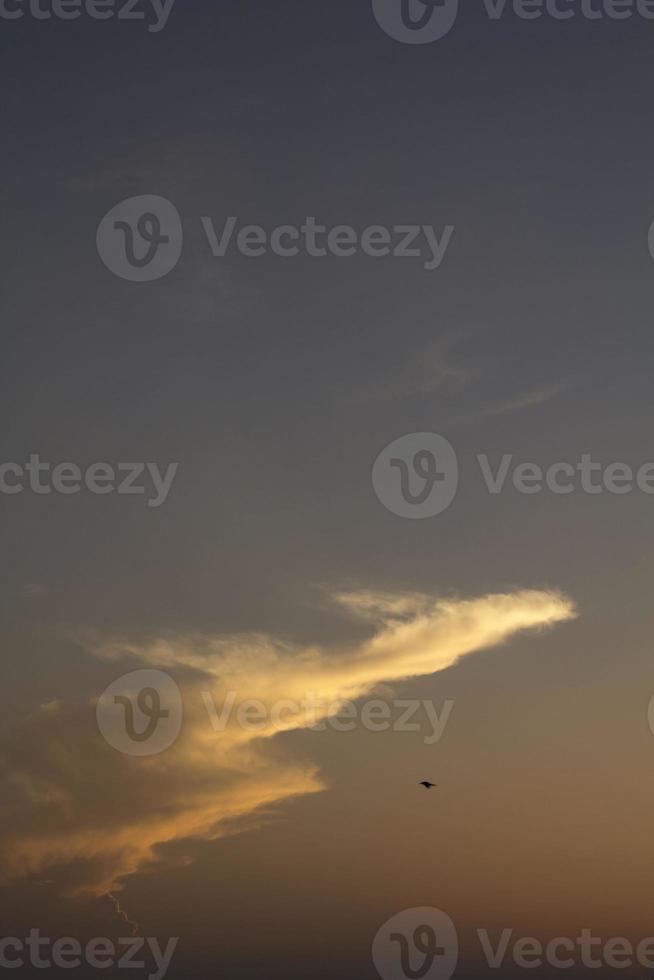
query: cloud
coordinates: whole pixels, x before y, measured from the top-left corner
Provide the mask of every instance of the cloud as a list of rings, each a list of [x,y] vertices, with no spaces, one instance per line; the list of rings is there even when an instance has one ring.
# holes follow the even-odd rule
[[[453,338],[446,338],[438,342],[432,343],[409,355],[401,365],[394,364],[390,370],[382,374],[371,384],[365,385],[344,399],[350,404],[399,400],[416,396],[427,396],[440,389],[456,390],[463,384],[471,379],[471,374],[452,362],[449,352],[454,343]]]
[[[82,943],[88,942],[92,937],[101,936],[117,941],[138,934],[138,925],[129,919],[115,896],[108,894],[96,898],[87,896],[62,896],[60,884],[57,880],[29,877],[0,887],[0,901],[3,935],[26,936],[31,928],[40,928],[43,933],[51,937],[70,935],[73,924],[75,937]]]
[[[0,743],[0,768],[3,790],[0,812],[0,873],[6,883],[28,877],[52,880],[64,894],[98,896],[120,889],[124,876],[153,869],[159,864],[188,860],[193,840],[213,840],[239,830],[268,809],[294,797],[326,788],[314,765],[274,738],[280,727],[268,719],[256,733],[239,725],[233,712],[220,732],[210,725],[203,694],[219,706],[235,691],[239,701],[255,698],[269,707],[283,697],[301,703],[310,692],[331,703],[360,698],[381,684],[434,673],[448,667],[467,654],[502,643],[519,632],[549,628],[576,616],[571,601],[558,592],[526,590],[477,598],[440,600],[425,595],[360,592],[336,593],[332,598],[345,610],[367,622],[371,633],[365,640],[336,651],[295,647],[263,634],[167,636],[144,642],[93,640],[88,649],[95,658],[120,664],[120,674],[140,667],[157,667],[173,675],[184,693],[184,726],[177,742],[161,754],[137,759],[118,752],[102,740],[95,722],[95,697],[75,706],[56,701],[41,707]],[[314,708],[289,714],[283,725],[289,730],[307,728],[317,720]]]
[[[522,395],[506,401],[448,419],[446,424],[451,425],[510,414],[544,404],[566,391],[572,386],[572,381],[563,381],[551,385],[541,387],[528,391]]]
[[[532,390],[517,398],[487,409],[485,414],[492,415],[501,415],[543,404],[555,397],[570,386],[562,382],[553,385]]]
[[[27,583],[18,590],[17,595],[18,598],[28,600],[34,600],[48,597],[50,591],[45,586],[35,583]]]

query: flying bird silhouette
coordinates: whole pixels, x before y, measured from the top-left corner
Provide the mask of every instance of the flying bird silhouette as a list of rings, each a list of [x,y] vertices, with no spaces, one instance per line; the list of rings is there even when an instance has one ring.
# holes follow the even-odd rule
[[[438,786],[438,784],[434,784],[430,782],[425,780],[420,782],[420,785],[426,788],[427,789]]]

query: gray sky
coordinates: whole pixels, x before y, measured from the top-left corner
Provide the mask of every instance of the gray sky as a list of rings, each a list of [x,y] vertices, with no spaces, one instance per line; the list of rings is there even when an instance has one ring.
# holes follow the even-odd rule
[[[120,903],[145,934],[181,937],[170,977],[214,974],[216,962],[230,975],[316,976],[326,961],[342,976],[373,977],[369,946],[381,922],[405,908],[432,905],[449,911],[463,935],[506,925],[545,938],[590,926],[608,936],[648,936],[652,736],[649,730],[652,496],[640,492],[560,495],[486,491],[477,460],[576,464],[585,452],[601,464],[654,462],[650,433],[654,268],[647,244],[654,207],[651,167],[652,23],[636,16],[624,21],[488,19],[481,4],[466,4],[449,34],[433,44],[401,44],[379,29],[369,3],[178,2],[163,30],[153,34],[139,21],[2,21],[3,106],[2,366],[3,462],[136,463],[179,464],[170,492],[161,507],[148,507],[145,495],[2,494],[3,757],[12,787],[0,824],[12,851],[18,824],[75,839],[140,808],[138,765],[101,745],[90,706],[119,675],[144,664],[170,670],[190,700],[199,690],[199,634],[227,647],[244,675],[265,676],[250,634],[266,637],[282,657],[273,677],[304,678],[288,667],[300,650],[318,650],[324,670],[348,671],[389,624],[352,618],[332,593],[419,594],[454,604],[501,593],[519,605],[521,590],[566,597],[576,615],[525,634],[498,614],[503,644],[494,648],[484,610],[475,655],[439,672],[401,673],[402,643],[373,681],[390,697],[455,701],[443,739],[425,746],[420,733],[291,731],[252,748],[257,780],[315,771],[316,786],[297,797],[262,793],[263,809],[242,807],[219,836],[181,822],[155,870],[140,863],[121,882]],[[417,258],[211,255],[200,218],[221,229],[228,216],[270,230],[314,217],[325,226],[455,226],[441,265],[429,272]],[[384,446],[414,432],[437,432],[451,441],[459,460],[459,490],[449,509],[427,520],[405,520],[386,510],[374,493],[370,469]],[[98,223],[121,200],[157,194],[176,206],[185,232],[181,259],[168,275],[151,283],[127,282],[108,271],[95,249]],[[14,918],[26,929],[46,920],[40,887],[68,896],[71,881],[100,880],[94,859],[63,851],[54,859],[12,870]],[[34,813],[42,786],[69,804],[68,819]],[[437,798],[416,796],[414,784],[426,777],[440,784]],[[163,637],[175,652],[166,667],[150,650]],[[102,659],[110,644],[132,651],[124,661]],[[53,701],[61,713],[52,728],[42,708]],[[78,790],[87,784],[100,794],[92,808]],[[435,671],[443,640],[434,633]],[[230,784],[217,763],[216,787]],[[474,951],[459,968],[475,972]]]

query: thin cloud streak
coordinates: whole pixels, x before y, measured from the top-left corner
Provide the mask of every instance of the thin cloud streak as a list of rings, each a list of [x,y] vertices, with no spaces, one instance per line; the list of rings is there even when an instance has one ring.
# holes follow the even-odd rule
[[[468,413],[462,414],[449,419],[443,425],[453,425],[481,420],[488,418],[503,416],[545,404],[572,387],[572,382],[561,382],[550,386],[537,388],[527,392],[521,396]]]

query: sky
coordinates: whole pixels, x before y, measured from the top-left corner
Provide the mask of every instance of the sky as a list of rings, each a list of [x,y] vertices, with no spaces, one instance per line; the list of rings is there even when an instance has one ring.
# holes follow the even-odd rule
[[[403,979],[409,976],[390,933],[406,935],[415,972],[422,959],[413,931],[439,909],[459,935],[457,963],[436,955],[427,980],[560,975],[557,965],[523,966],[509,953],[495,970],[485,959],[478,931],[522,937],[625,937],[634,945],[653,935],[651,803],[654,759],[651,584],[654,442],[650,439],[654,222],[652,19],[585,16],[580,0],[571,19],[521,17],[509,4],[494,18],[482,1],[435,7],[426,31],[449,11],[456,19],[440,38],[400,26],[401,1],[175,0],[164,24],[143,0],[144,19],[38,18],[28,3],[9,0],[0,9],[3,235],[0,486],[2,679],[0,696],[0,955],[17,957],[2,941],[38,929],[48,938],[176,940],[166,977]],[[568,973],[643,978],[648,967],[575,964]],[[18,978],[44,975],[23,952]],[[72,975],[123,975],[84,963]],[[69,463],[67,493],[51,468]],[[412,17],[430,13],[421,0],[409,0]],[[327,230],[310,241],[310,220]]]

